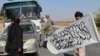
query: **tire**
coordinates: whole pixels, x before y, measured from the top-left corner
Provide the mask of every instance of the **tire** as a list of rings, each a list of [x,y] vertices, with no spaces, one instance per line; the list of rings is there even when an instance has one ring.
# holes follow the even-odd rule
[[[29,53],[23,55],[25,56],[38,56],[38,52],[34,52],[36,53]]]

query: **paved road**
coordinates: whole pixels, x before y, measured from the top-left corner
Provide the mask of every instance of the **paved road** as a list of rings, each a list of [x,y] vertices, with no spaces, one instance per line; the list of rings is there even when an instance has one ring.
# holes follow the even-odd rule
[[[49,50],[45,48],[39,48],[39,56],[63,56],[63,54],[59,54],[55,55],[49,52]]]
[[[97,44],[94,44],[86,46],[86,56],[100,56],[100,43],[95,43]],[[66,53],[66,55],[62,54],[59,54],[55,55],[49,52],[48,49],[43,48],[39,48],[39,56],[73,56],[73,51]],[[100,34],[100,33],[99,32],[99,34]]]
[[[98,44],[94,44],[87,46],[86,47],[86,56],[100,56],[100,43],[96,43]],[[73,56],[73,51],[66,53],[66,55],[62,54],[59,54],[55,55],[49,52],[48,49],[46,49],[42,47],[40,48],[39,49],[39,56]],[[37,56],[35,55],[31,55],[32,56]],[[27,56],[31,56],[29,55],[27,55]],[[99,32],[99,34],[100,34],[100,33]]]
[[[86,56],[100,56],[100,43],[95,43],[97,44],[91,44],[93,45],[86,46]],[[59,54],[55,55],[49,52],[49,50],[45,48],[41,47],[40,49],[39,47],[39,52],[38,50],[39,56],[73,56],[73,51],[71,51],[65,54],[66,55],[62,54]],[[37,55],[29,54],[25,54],[25,56],[35,56]]]
[[[94,44],[86,46],[86,56],[100,56],[100,43],[95,43],[97,44]],[[63,56],[65,55],[63,54],[59,54],[55,55],[49,52],[48,49],[43,48],[39,48],[39,56]],[[66,53],[66,55],[65,56],[73,56],[73,51]]]
[[[86,47],[86,56],[100,56],[100,43],[96,43],[98,44],[93,44]]]

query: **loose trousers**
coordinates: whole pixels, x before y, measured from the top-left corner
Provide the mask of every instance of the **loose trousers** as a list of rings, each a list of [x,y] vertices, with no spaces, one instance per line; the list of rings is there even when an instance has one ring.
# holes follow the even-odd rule
[[[24,56],[23,53],[24,52],[18,53],[18,51],[14,49],[10,50],[9,51],[8,56]]]

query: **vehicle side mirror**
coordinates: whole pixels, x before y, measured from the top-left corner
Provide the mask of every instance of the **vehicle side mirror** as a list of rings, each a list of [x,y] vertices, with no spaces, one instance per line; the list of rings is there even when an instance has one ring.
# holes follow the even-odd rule
[[[42,8],[40,6],[40,12],[42,12]]]
[[[40,12],[42,12],[42,8],[39,6],[38,8],[37,6],[37,11]]]
[[[0,12],[0,20],[2,20],[2,15],[3,17],[2,11],[1,9]]]
[[[0,33],[0,38],[2,34],[3,33]]]
[[[0,16],[3,16],[3,10],[0,10]]]
[[[3,10],[0,10],[0,17],[2,13],[1,11]]]

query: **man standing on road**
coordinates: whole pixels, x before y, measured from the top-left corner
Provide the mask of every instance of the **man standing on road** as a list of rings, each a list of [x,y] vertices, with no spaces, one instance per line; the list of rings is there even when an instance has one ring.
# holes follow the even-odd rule
[[[7,34],[8,34],[7,38],[7,42],[6,45],[5,50],[8,54],[8,56],[23,56],[23,35],[20,25],[19,27],[20,19],[16,18],[12,18],[11,21],[12,19],[11,24],[12,25],[8,26],[8,30]]]
[[[79,47],[81,48],[77,48],[74,52],[74,56],[85,56],[85,47]],[[82,13],[78,11],[75,13],[75,19],[78,20],[82,18],[83,17],[83,13]],[[66,52],[65,54],[64,52],[64,56],[67,56]]]
[[[74,56],[85,56],[85,47],[79,47],[81,48],[77,48],[74,52]],[[83,17],[83,13],[82,13],[78,11],[75,13],[75,17],[77,21],[78,20]]]
[[[44,40],[45,36],[45,34],[43,33],[45,33],[43,29],[45,24],[44,18],[42,18],[40,22],[41,24],[41,32],[40,39],[41,37],[40,42],[41,40],[40,45],[41,48],[43,45]]]
[[[47,42],[48,36],[50,36],[53,32],[53,21],[51,20],[49,15],[46,15],[47,22],[45,24],[43,28],[43,30],[46,36],[43,46],[46,48],[47,46]]]

